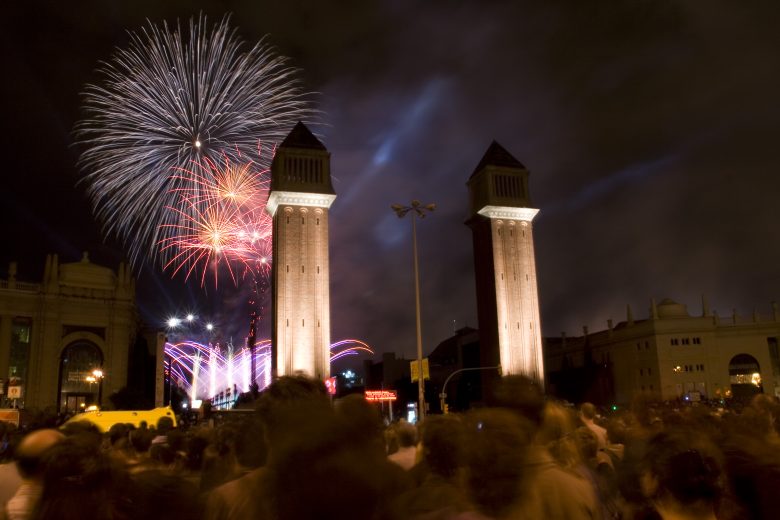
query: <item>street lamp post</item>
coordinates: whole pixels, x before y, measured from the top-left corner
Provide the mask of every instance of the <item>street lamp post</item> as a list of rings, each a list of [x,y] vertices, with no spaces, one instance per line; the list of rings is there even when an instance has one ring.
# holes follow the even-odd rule
[[[413,200],[410,206],[405,206],[398,204],[393,204],[391,207],[398,217],[402,218],[408,214],[412,216],[412,227],[415,291],[416,315],[417,354],[418,370],[418,388],[419,416],[421,420],[425,418],[425,403],[422,352],[421,324],[418,259],[416,235],[416,219],[425,217],[427,212],[432,212],[435,208],[435,204],[431,203],[423,206],[419,200]]]

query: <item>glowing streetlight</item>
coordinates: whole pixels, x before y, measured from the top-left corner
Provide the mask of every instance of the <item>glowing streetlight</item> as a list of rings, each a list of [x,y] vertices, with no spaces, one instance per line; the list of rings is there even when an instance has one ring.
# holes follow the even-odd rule
[[[209,323],[206,325],[206,329],[209,331],[212,331],[214,328],[213,324]]]
[[[413,200],[410,206],[404,206],[400,204],[393,204],[391,207],[398,217],[402,218],[408,214],[412,216],[413,246],[415,289],[416,313],[417,352],[418,372],[418,386],[419,416],[421,420],[425,418],[425,403],[422,352],[421,326],[418,259],[416,235],[416,218],[425,218],[427,212],[431,212],[435,210],[436,205],[432,203],[424,205],[418,200]]]
[[[170,328],[174,328],[178,327],[181,323],[181,319],[174,317],[172,317],[167,320],[167,326]]]
[[[188,314],[186,317],[186,319],[188,322],[192,322],[195,318],[196,317],[192,314]]]

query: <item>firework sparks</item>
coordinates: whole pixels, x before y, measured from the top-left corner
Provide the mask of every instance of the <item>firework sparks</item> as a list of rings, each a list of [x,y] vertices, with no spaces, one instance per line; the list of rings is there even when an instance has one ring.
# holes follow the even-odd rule
[[[257,151],[259,143],[278,143],[295,122],[315,117],[292,68],[264,40],[248,49],[228,25],[228,17],[210,28],[204,16],[190,21],[188,33],[177,27],[150,25],[131,35],[128,49],[121,49],[99,69],[105,80],[101,85],[87,85],[84,95],[85,118],[76,126],[77,141],[85,147],[80,159],[95,214],[108,234],[115,234],[126,244],[131,262],[136,265],[147,256],[168,265],[181,251],[169,245],[182,228],[190,229],[193,222],[212,212],[213,197],[249,197],[252,186],[243,184],[249,177],[239,168],[225,171],[217,191],[199,195],[198,185],[210,181],[209,167],[227,159],[232,164],[242,164]],[[183,257],[193,260],[200,254],[188,248]],[[267,168],[270,157],[261,157],[261,167]],[[195,175],[180,175],[183,170],[195,170]]]
[[[257,171],[253,163],[233,164],[226,155],[219,165],[207,159],[189,169],[180,169],[175,175],[177,185],[178,205],[166,208],[179,217],[174,224],[163,224],[167,229],[159,244],[162,253],[169,259],[163,268],[172,270],[174,276],[183,270],[186,280],[199,266],[201,270],[200,283],[204,285],[207,272],[212,271],[216,285],[220,263],[226,265],[232,279],[236,284],[236,275],[232,264],[238,264],[244,267],[244,273],[267,275],[270,267],[272,219],[264,210],[270,180],[267,170]]]

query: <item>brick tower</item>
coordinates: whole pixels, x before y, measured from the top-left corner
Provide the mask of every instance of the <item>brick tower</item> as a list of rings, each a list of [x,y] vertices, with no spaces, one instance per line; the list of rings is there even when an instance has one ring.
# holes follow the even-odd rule
[[[273,254],[272,277],[273,319],[272,325],[273,365],[276,376],[281,376],[299,372],[321,379],[330,376],[330,320],[328,219],[329,209],[336,196],[330,180],[330,154],[325,147],[300,121],[277,149],[271,168],[271,186],[266,210],[273,216]]]
[[[528,189],[528,170],[494,140],[467,182],[470,198],[470,217],[467,223],[472,230],[473,236],[482,367],[500,365],[503,375],[516,374],[527,375],[542,384],[544,377],[541,333],[532,221],[539,210],[531,207]]]

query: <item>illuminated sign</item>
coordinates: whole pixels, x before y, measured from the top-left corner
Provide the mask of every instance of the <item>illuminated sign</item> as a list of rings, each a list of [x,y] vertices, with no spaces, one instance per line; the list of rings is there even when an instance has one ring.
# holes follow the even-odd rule
[[[368,401],[395,401],[397,398],[397,392],[393,390],[365,390],[365,399]]]

